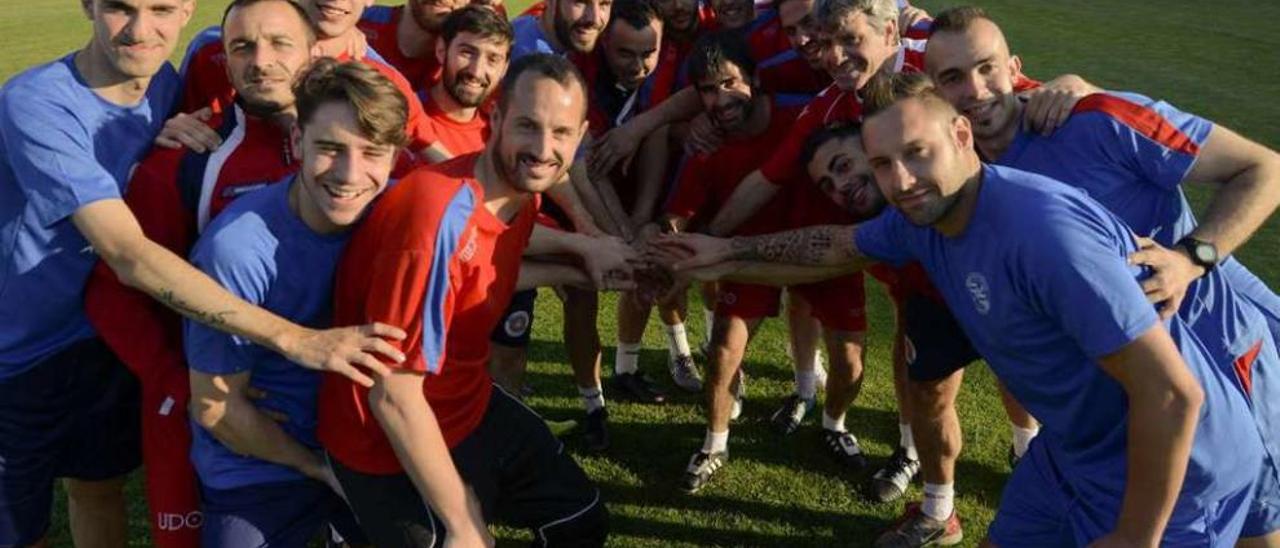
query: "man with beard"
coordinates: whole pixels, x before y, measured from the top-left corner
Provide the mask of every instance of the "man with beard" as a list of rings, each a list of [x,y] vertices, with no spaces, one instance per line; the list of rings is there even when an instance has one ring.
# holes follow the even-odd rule
[[[1090,96],[1079,103],[1062,127],[1046,136],[1021,128],[1024,107],[1010,89],[1020,74],[1020,60],[1012,54],[1000,28],[979,8],[964,7],[940,12],[925,63],[944,97],[972,122],[978,151],[996,163],[1043,174],[1084,189],[1147,239],[1138,261],[1156,270],[1145,288],[1165,316],[1177,314],[1195,331],[1219,364],[1232,364],[1241,386],[1247,392],[1268,454],[1243,535],[1242,545],[1280,546],[1280,475],[1273,464],[1279,461],[1275,438],[1280,432],[1271,368],[1277,367],[1267,318],[1280,312],[1275,295],[1230,254],[1259,228],[1280,202],[1280,156],[1219,125],[1134,93],[1109,93]],[[1180,186],[1188,180],[1218,184],[1202,223],[1197,223]]]
[[[0,545],[37,545],[47,531],[55,478],[68,476],[72,536],[78,544],[125,544],[124,473],[137,465],[138,408],[135,382],[100,340],[84,315],[84,286],[99,256],[124,282],[180,313],[264,345],[309,368],[339,371],[369,383],[359,368],[384,368],[370,354],[393,349],[377,336],[397,337],[403,334],[385,325],[319,331],[299,326],[238,299],[173,253],[147,237],[121,197],[128,175],[176,103],[179,81],[166,62],[195,6],[188,0],[97,0],[83,4],[95,32],[84,49],[13,77],[0,92],[0,197],[0,231],[9,247],[0,252],[0,273],[5,278],[0,317],[9,318],[0,337],[0,418],[5,434],[0,439]]]
[[[125,198],[146,237],[185,257],[199,234],[220,211],[243,194],[278,181],[296,171],[298,164],[289,143],[296,112],[292,83],[299,72],[309,63],[314,36],[305,13],[288,0],[238,0],[226,10],[220,33],[225,42],[227,75],[237,92],[232,108],[210,120],[226,144],[209,153],[155,147],[132,174]],[[187,413],[190,389],[180,333],[180,316],[141,292],[125,286],[104,262],[96,266],[84,293],[87,316],[109,348],[139,377],[142,399],[142,452],[154,543],[162,547],[197,546],[201,519],[196,479],[189,456],[191,436]]]
[[[541,12],[529,13],[516,18],[512,23],[515,39],[511,57],[513,61],[534,53],[547,53],[563,56],[575,62],[583,62],[595,48],[599,36],[609,21],[613,0],[549,0]],[[608,447],[607,414],[600,378],[601,345],[597,323],[598,297],[595,292],[570,287],[563,290],[564,341],[575,383],[582,398],[586,416],[584,431],[588,448],[600,452]],[[510,307],[494,334],[494,369],[510,373],[509,377],[518,377],[525,369],[536,294],[535,290],[515,293]],[[603,230],[609,234],[626,237],[631,235],[616,223],[616,206],[610,209],[575,157],[568,179],[594,222],[589,227],[575,219],[571,224],[555,207],[547,211],[562,227],[595,232]]]
[[[862,140],[879,189],[893,208],[859,226],[829,226],[733,240],[695,238],[690,235],[669,244],[693,251],[694,257],[677,262],[677,269],[736,260],[793,263],[799,267],[727,269],[741,275],[786,278],[789,274],[865,267],[871,260],[920,261],[976,349],[1006,385],[1044,423],[1043,432],[1011,476],[985,545],[1217,545],[1233,542],[1239,534],[1263,451],[1243,394],[1179,317],[1163,325],[1138,284],[1146,272],[1127,260],[1139,245],[1130,228],[1083,192],[1036,174],[982,164],[974,148],[971,127],[933,88],[907,86],[901,76],[871,98],[872,112],[864,123]],[[959,536],[948,531],[926,542],[955,543]],[[885,546],[907,546],[907,539],[889,538]]]
[[[467,0],[407,0],[405,4],[397,6],[374,5],[365,10],[357,25],[367,38],[369,47],[373,48],[386,62],[403,74],[416,92],[425,92],[440,80],[442,64],[436,53],[437,40],[441,35],[442,25],[449,14],[468,4]]]
[[[297,126],[292,132],[291,148],[300,161],[299,173],[240,198],[212,223],[192,248],[191,262],[236,295],[303,325],[324,326],[330,323],[334,272],[351,230],[387,185],[398,149],[403,143],[407,102],[393,83],[365,64],[321,59],[301,74],[295,86]],[[316,401],[321,375],[300,368],[281,355],[229,334],[189,321],[185,325],[184,340],[189,366],[194,432],[191,456],[201,483],[201,505],[205,520],[200,544],[205,547],[301,547],[330,526],[350,545],[366,544],[315,441]],[[240,23],[233,20],[227,27],[231,55],[236,56],[241,38],[234,33]],[[235,14],[257,22],[264,21],[248,8]]]
[[[690,71],[707,112],[728,138],[723,146],[712,154],[686,157],[678,176],[675,191],[668,203],[665,223],[683,232],[696,219],[706,219],[722,206],[744,175],[755,167],[769,150],[773,149],[804,106],[803,101],[765,94],[753,86],[750,76],[754,68],[743,39],[732,33],[720,33],[701,39],[690,57]],[[698,492],[727,461],[728,427],[735,411],[735,384],[741,386],[739,369],[749,341],[763,318],[778,314],[780,292],[773,288],[750,284],[721,283],[712,332],[706,388],[708,425],[703,448],[692,456],[681,485],[686,492]],[[827,289],[821,300],[834,301],[831,305],[815,305],[814,310],[831,330],[829,340],[833,364],[833,381],[829,390],[828,407],[840,409],[835,415],[842,416],[856,390],[861,354],[854,336],[865,330],[865,320],[859,315],[827,314],[842,305],[861,312],[861,284],[831,292],[831,286],[795,287],[796,297],[814,301],[815,290]],[[738,229],[739,234],[767,233],[787,228],[788,216],[776,214],[794,206],[791,194],[781,194],[772,201],[768,209]],[[810,382],[801,413],[813,408],[817,389]],[[843,428],[830,430],[826,437],[848,437],[856,448],[856,441]],[[799,419],[788,415],[785,429],[788,434],[798,426]],[[843,464],[854,464],[849,461],[861,455],[839,452]]]
[[[489,135],[489,119],[484,105],[506,72],[513,39],[511,27],[507,21],[490,9],[470,6],[459,9],[445,18],[434,54],[443,65],[443,78],[429,89],[423,99],[433,143],[427,152],[428,161],[436,162],[482,150]]]
[[[197,152],[206,152],[218,147],[222,141],[203,121],[229,107],[234,101],[234,88],[227,77],[225,65],[227,53],[219,37],[220,27],[212,27],[202,32],[189,44],[181,71],[184,83],[181,113],[169,122],[157,143],[174,148],[185,146]],[[371,65],[397,84],[410,103],[410,113],[406,128],[410,137],[405,149],[415,154],[431,145],[420,100],[409,81],[371,49],[366,47],[365,38],[356,25],[365,10],[373,0],[296,0],[307,14],[317,39],[312,49],[320,57],[331,57],[339,60],[356,59]],[[414,158],[405,158],[398,170],[404,172]]]
[[[571,64],[559,56],[536,54],[517,59],[504,79],[502,95],[493,114],[494,132],[484,151],[418,170],[387,193],[357,230],[339,266],[335,294],[335,321],[358,317],[381,318],[406,326],[410,336],[400,346],[411,360],[380,378],[371,390],[329,375],[321,388],[319,437],[328,453],[336,475],[363,528],[377,547],[491,544],[487,525],[492,519],[532,529],[539,545],[600,546],[607,535],[607,512],[597,490],[537,415],[492,382],[488,374],[488,339],[516,287],[522,254],[563,252],[540,243],[535,226],[538,195],[562,178],[586,129],[586,86]]]

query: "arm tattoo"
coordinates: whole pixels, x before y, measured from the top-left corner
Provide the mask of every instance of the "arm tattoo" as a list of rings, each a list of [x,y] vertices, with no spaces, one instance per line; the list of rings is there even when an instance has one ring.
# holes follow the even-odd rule
[[[231,310],[212,312],[203,311],[192,307],[187,303],[178,298],[172,289],[162,289],[160,292],[160,300],[172,309],[187,317],[197,321],[210,327],[218,328],[227,323],[227,318],[235,313]]]
[[[860,257],[854,245],[850,226],[814,226],[813,227],[752,237],[739,237],[731,240],[735,259],[807,265],[834,265],[852,262]]]

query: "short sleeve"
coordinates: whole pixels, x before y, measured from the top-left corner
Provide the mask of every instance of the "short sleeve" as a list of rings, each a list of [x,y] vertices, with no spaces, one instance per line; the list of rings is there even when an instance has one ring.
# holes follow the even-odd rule
[[[1032,289],[1032,299],[1048,317],[1057,318],[1062,327],[1089,357],[1097,359],[1120,350],[1153,326],[1158,320],[1154,307],[1148,302],[1137,281],[1140,270],[1127,264],[1126,256],[1135,249],[1126,228],[1117,220],[1097,208],[1054,206],[1043,223],[1036,223],[1041,236],[1023,250],[1027,257],[1017,263],[1025,270],[1023,277]]]
[[[901,215],[894,210],[886,208],[880,215],[857,226],[855,233],[855,246],[859,254],[879,262],[883,262],[896,266],[901,266],[916,259],[909,249],[906,231],[912,229]]]
[[[276,272],[271,258],[274,254],[266,242],[257,241],[244,230],[246,224],[254,224],[262,222],[256,216],[243,215],[206,233],[197,243],[191,255],[192,264],[234,295],[253,305],[263,306]],[[250,370],[253,365],[253,342],[224,332],[187,318],[184,322],[184,344],[189,365],[193,370],[213,374],[231,374]]]
[[[800,166],[804,145],[809,135],[821,125],[821,117],[815,108],[805,108],[797,118],[782,142],[766,162],[761,166],[760,171],[768,181],[776,185],[782,185],[795,179],[806,175]]]
[[[1122,162],[1145,180],[1167,189],[1176,188],[1183,182],[1198,157],[1200,151],[1212,130],[1213,124],[1207,120],[1179,110],[1168,104],[1133,95],[1096,94],[1085,98],[1076,108],[1076,112],[1093,112],[1106,118],[1095,125],[1097,141],[1109,152],[1121,155]]]
[[[0,128],[17,184],[42,226],[50,226],[68,217],[82,207],[96,201],[121,198],[119,182],[96,161],[92,138],[73,112],[46,95],[24,96],[20,102],[13,99],[18,94],[12,90],[4,98],[0,113]]]

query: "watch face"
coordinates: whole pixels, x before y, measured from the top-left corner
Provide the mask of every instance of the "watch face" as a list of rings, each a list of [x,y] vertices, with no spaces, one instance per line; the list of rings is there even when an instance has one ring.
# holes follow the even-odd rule
[[[1206,264],[1217,263],[1217,256],[1216,251],[1210,244],[1201,243],[1194,246],[1194,252],[1199,262]]]

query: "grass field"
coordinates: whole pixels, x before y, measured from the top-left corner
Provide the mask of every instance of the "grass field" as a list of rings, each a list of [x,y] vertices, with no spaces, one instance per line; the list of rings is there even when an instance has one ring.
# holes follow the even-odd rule
[[[745,366],[751,376],[744,419],[732,429],[730,465],[701,494],[686,497],[676,486],[689,455],[701,444],[703,424],[699,397],[675,392],[665,374],[665,349],[656,326],[647,336],[642,368],[669,389],[675,400],[661,407],[610,402],[613,446],[605,456],[588,455],[570,444],[583,467],[600,484],[613,515],[613,545],[624,546],[768,545],[868,545],[901,506],[868,504],[858,493],[867,476],[842,473],[818,452],[818,426],[810,422],[791,438],[781,439],[767,427],[767,416],[792,387],[782,324],[767,322],[750,350]],[[1274,148],[1280,146],[1280,39],[1271,29],[1271,22],[1280,19],[1280,3],[1233,0],[1206,2],[1190,0],[1071,2],[1028,0],[989,0],[981,2],[1003,26],[1030,75],[1044,78],[1073,71],[1107,88],[1131,90],[1159,97],[1231,127]],[[958,469],[958,509],[966,524],[967,546],[980,540],[997,504],[1008,469],[1004,459],[1010,437],[989,370],[972,366],[959,403],[966,444]],[[89,29],[74,0],[0,0],[0,35],[5,36],[7,53],[0,57],[0,81],[29,65],[52,59],[84,43]],[[888,348],[891,309],[879,290],[871,290],[866,385],[847,422],[878,466],[897,442]],[[559,307],[549,293],[540,298],[534,335],[530,379],[537,391],[529,404],[552,418],[579,418],[582,408],[571,382],[561,342]],[[1238,255],[1270,284],[1280,283],[1279,233],[1274,218]],[[148,546],[139,480],[133,481],[132,545]],[[614,298],[605,298],[600,324],[606,347],[605,368],[611,368]],[[187,35],[217,20],[225,1],[203,1]],[[59,498],[53,544],[71,545],[65,526],[64,501]],[[698,314],[690,322],[695,341],[706,331]],[[924,0],[917,3],[932,11],[956,3]],[[519,532],[499,530],[503,543],[524,539]],[[1203,207],[1207,189],[1192,188],[1193,202]]]

